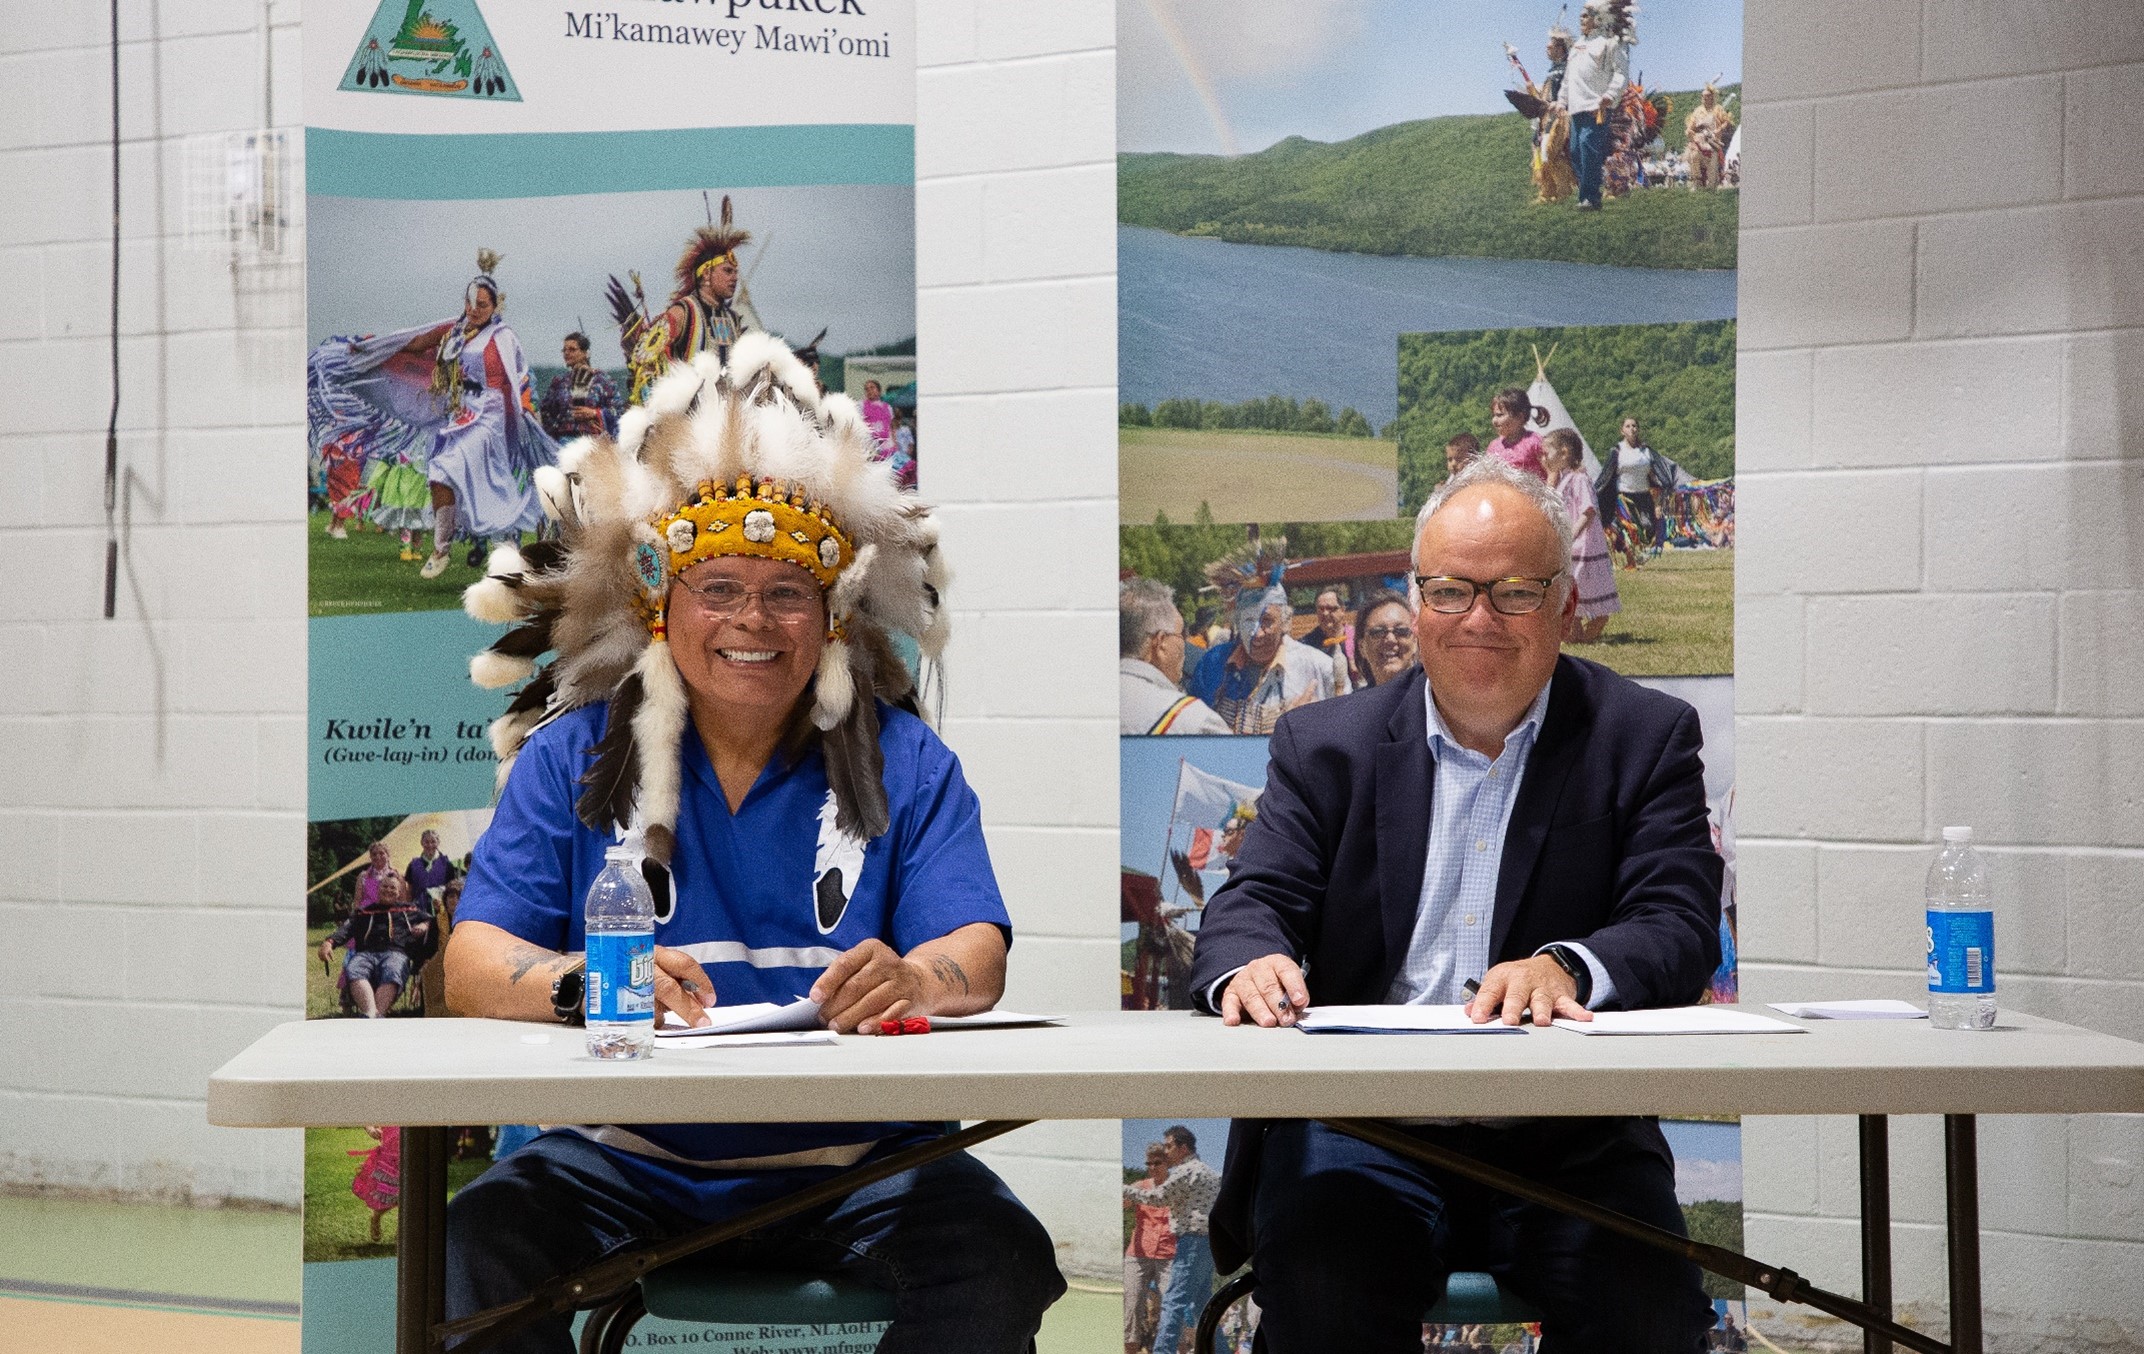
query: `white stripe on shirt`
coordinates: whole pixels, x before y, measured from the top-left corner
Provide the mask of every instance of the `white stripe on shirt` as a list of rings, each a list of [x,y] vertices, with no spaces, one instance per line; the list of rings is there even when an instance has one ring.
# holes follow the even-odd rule
[[[825,946],[750,948],[739,942],[697,942],[677,947],[700,963],[744,963],[756,968],[825,968],[830,966],[844,951]]]

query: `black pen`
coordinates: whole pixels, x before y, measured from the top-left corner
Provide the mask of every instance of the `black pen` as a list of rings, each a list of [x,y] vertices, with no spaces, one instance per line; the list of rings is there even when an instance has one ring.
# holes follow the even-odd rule
[[[1476,979],[1468,979],[1463,984],[1463,989],[1470,999],[1479,995],[1480,981]],[[1522,1010],[1520,1017],[1520,1024],[1532,1024],[1530,1007]]]

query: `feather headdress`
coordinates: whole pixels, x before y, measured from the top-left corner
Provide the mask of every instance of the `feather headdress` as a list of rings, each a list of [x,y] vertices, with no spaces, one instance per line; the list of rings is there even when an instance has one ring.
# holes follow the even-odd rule
[[[739,339],[725,367],[710,352],[672,368],[621,421],[619,436],[583,438],[564,447],[559,465],[536,470],[536,486],[558,538],[493,551],[485,578],[465,591],[465,609],[479,620],[516,627],[471,660],[471,679],[488,688],[526,681],[490,731],[502,786],[524,741],[544,723],[582,705],[608,701],[607,724],[576,808],[580,820],[599,831],[641,831],[661,914],[668,916],[667,878],[680,795],[680,752],[689,719],[687,693],[667,642],[666,608],[672,579],[700,560],[733,553],[788,560],[809,571],[825,591],[829,631],[809,694],[842,830],[869,841],[889,827],[875,700],[915,707],[915,681],[889,638],[895,631],[914,637],[926,670],[936,667],[949,633],[942,601],[948,579],[931,510],[898,489],[852,399],[821,393],[808,371],[779,339],[755,332]]]
[[[1607,35],[1632,43],[1636,43],[1635,22],[1638,7],[1633,0],[1585,0],[1581,14],[1596,21]]]
[[[1276,604],[1290,610],[1284,583],[1287,565],[1285,536],[1273,536],[1247,542],[1207,566],[1205,572],[1208,580],[1224,598],[1233,613],[1252,606],[1261,607]]]
[[[725,194],[721,201],[719,222],[697,228],[681,254],[675,270],[677,296],[689,293],[698,287],[701,274],[708,268],[726,261],[735,263],[738,249],[751,241],[751,232],[734,226],[731,198]]]

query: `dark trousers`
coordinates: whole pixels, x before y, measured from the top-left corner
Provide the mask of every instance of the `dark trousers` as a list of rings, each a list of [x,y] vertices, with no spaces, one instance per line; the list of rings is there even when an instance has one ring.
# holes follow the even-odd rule
[[[1351,1354],[1419,1354],[1423,1312],[1442,1294],[1447,1275],[1457,1269],[1488,1271],[1543,1310],[1544,1354],[1694,1354],[1702,1349],[1714,1315],[1696,1266],[1545,1208],[1514,1200],[1313,1123],[1287,1120],[1270,1125],[1264,1143],[1253,1213],[1261,1329],[1270,1354],[1347,1350]],[[1530,1120],[1510,1130],[1473,1127],[1416,1129],[1425,1139],[1679,1234],[1684,1232],[1670,1161],[1626,1120]]]
[[[1597,111],[1572,113],[1570,151],[1577,184],[1578,201],[1597,206],[1601,204],[1603,169],[1612,141],[1608,118]]]
[[[1048,1234],[987,1167],[963,1152],[858,1190],[844,1199],[703,1252],[739,1266],[832,1273],[896,1294],[896,1316],[878,1347],[882,1354],[1025,1354],[1047,1307],[1066,1291]],[[553,1131],[503,1158],[457,1194],[448,1207],[447,1317],[452,1320],[522,1296],[542,1283],[633,1245],[686,1232],[715,1219],[689,1217],[634,1188],[603,1149],[572,1133]],[[570,1318],[558,1315],[498,1347],[503,1350],[571,1354]]]

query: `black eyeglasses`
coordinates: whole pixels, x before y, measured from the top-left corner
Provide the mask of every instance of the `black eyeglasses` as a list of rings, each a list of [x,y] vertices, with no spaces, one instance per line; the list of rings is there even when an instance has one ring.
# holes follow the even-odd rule
[[[1478,595],[1486,593],[1494,610],[1503,615],[1525,615],[1538,611],[1546,602],[1551,585],[1565,572],[1561,570],[1545,578],[1512,577],[1483,581],[1447,576],[1417,575],[1415,580],[1423,602],[1430,610],[1442,614],[1462,614],[1471,610]]]

